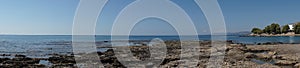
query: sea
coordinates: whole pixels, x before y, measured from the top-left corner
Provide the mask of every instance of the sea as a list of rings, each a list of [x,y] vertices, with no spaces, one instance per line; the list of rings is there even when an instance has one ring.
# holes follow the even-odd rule
[[[20,54],[25,55],[29,57],[38,57],[42,58],[44,57],[46,58],[50,56],[48,55],[55,54],[72,54],[72,35],[0,35],[0,54],[6,54],[11,55]],[[230,40],[234,43],[250,44],[265,43],[271,43],[276,42],[292,44],[296,44],[300,43],[300,37],[298,36],[288,36],[268,37],[253,37],[237,35],[225,35],[227,36],[221,35],[214,35],[216,36],[208,35],[198,35],[198,39],[201,40],[212,40],[212,37],[216,38],[220,37],[221,38],[226,38],[226,40]],[[164,40],[164,41],[169,40],[183,40],[179,38],[181,37],[179,36],[129,36],[130,41],[131,40],[151,40],[155,38],[158,38]],[[111,36],[103,35],[96,35],[98,36],[93,36],[95,37],[95,41],[109,41],[111,40]],[[106,42],[108,43],[97,43],[97,46],[106,45],[110,42]],[[99,51],[105,51],[105,49],[96,49]],[[127,36],[115,36],[118,37],[129,37]],[[0,58],[2,57],[6,57],[4,56],[0,56]],[[188,37],[190,36],[185,36]]]

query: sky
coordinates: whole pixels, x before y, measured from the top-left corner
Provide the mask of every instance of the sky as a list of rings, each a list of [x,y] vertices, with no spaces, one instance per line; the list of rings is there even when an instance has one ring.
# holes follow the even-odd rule
[[[76,13],[76,10],[80,1],[78,0],[0,0],[0,34],[13,34],[40,35],[68,35],[72,34],[72,30],[73,20]],[[217,0],[222,10],[225,19],[227,32],[231,32],[250,31],[253,27],[264,28],[265,26],[275,22],[281,25],[298,22],[300,22],[300,9],[298,8],[300,1],[298,0],[291,0],[287,1],[283,0]],[[96,28],[96,34],[103,35],[109,35],[113,24],[120,11],[129,4],[135,0],[110,0],[105,6],[99,17]],[[138,22],[132,30],[131,34],[154,35],[160,34],[163,35],[175,35],[177,34],[174,28],[167,22],[163,20],[154,18],[149,18]],[[193,0],[171,0],[175,3],[181,7],[191,18],[194,23],[197,30],[198,34],[202,35],[205,34],[210,34],[209,26],[201,10]]]

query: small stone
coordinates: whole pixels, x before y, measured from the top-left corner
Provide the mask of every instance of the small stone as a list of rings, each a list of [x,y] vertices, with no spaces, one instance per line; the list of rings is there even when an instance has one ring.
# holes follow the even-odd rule
[[[298,63],[293,66],[296,68],[300,68],[300,63]]]
[[[278,53],[276,52],[268,52],[269,55],[276,55]]]

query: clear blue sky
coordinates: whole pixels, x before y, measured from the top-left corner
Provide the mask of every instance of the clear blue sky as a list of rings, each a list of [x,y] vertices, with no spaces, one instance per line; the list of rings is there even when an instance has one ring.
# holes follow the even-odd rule
[[[0,0],[0,34],[63,34],[72,34],[72,28],[73,20],[77,6],[78,6],[79,0]],[[229,32],[250,31],[252,27],[257,27],[262,28],[267,25],[276,22],[282,25],[285,24],[292,23],[300,21],[300,0],[288,0],[290,1],[282,0],[218,0],[225,18],[228,33]],[[118,12],[122,10],[122,8],[131,3],[134,0],[110,0],[106,6],[100,16],[98,21],[96,30],[97,34],[110,34],[111,27],[116,16],[117,16]],[[141,34],[176,34],[176,31],[168,24],[164,21],[156,19],[148,19],[142,21],[133,29],[132,33]],[[209,34],[209,28],[204,16],[198,6],[191,0],[172,0],[177,4],[181,6],[192,18],[197,29],[199,34]]]

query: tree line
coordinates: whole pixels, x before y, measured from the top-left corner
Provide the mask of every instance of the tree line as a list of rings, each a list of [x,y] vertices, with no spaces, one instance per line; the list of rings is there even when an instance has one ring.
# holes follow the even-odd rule
[[[293,30],[290,30],[289,25],[285,25],[281,27],[279,24],[275,23],[273,23],[267,26],[263,29],[255,28],[253,28],[251,32],[255,34],[264,34],[262,33],[269,34],[281,34],[285,33],[283,34],[290,32],[295,32],[295,34],[300,34],[300,22],[297,23],[292,26],[294,26]]]

